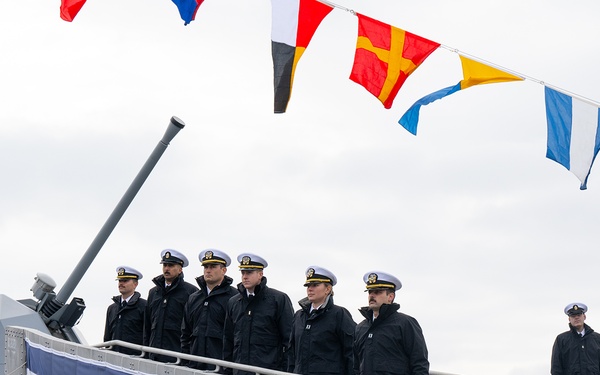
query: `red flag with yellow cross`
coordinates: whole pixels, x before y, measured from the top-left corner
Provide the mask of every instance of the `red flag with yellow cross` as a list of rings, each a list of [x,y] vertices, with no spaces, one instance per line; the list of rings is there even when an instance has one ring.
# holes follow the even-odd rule
[[[359,22],[358,29],[358,36],[354,62],[350,79],[363,86],[371,93],[379,99],[387,109],[391,108],[394,98],[410,74],[434,51],[438,48],[440,44],[357,13]]]

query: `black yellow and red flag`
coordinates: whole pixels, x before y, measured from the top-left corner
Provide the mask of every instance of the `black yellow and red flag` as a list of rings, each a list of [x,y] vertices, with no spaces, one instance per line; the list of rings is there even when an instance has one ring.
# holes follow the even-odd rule
[[[295,71],[297,64],[321,22],[331,11],[333,7],[314,0],[272,0],[272,53],[274,69],[274,113],[285,113],[290,98]]]

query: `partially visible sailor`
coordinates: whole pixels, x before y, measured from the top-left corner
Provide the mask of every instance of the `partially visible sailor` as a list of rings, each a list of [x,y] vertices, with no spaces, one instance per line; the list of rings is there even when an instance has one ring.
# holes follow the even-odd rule
[[[565,375],[570,374],[585,375],[600,374],[600,334],[595,332],[592,328],[585,323],[588,307],[584,304],[579,302],[575,302],[567,305],[564,309],[564,313],[568,316],[569,326],[569,330],[558,335],[555,340],[552,351],[551,370],[551,375]]]

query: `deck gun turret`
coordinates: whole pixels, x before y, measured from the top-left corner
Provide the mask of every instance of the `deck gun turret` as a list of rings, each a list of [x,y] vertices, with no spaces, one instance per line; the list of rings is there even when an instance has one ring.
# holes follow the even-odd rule
[[[68,304],[69,298],[91,264],[134,198],[175,135],[185,126],[184,122],[176,117],[172,117],[165,133],[131,184],[70,275],[64,285],[56,295],[54,291],[56,284],[50,276],[39,272],[35,278],[35,282],[31,289],[35,300],[29,299],[15,301],[0,293],[0,328],[4,339],[4,328],[10,325],[36,329],[73,342],[86,343],[74,327],[81,317],[85,308],[85,304],[83,299],[74,296]],[[3,372],[5,362],[0,355],[0,371]],[[0,341],[0,353],[4,352],[5,339]]]

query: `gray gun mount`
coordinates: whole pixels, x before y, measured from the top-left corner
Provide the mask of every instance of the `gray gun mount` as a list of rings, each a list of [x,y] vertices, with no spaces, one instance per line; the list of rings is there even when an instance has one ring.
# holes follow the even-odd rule
[[[68,278],[64,285],[56,295],[54,291],[56,284],[50,276],[39,272],[35,278],[35,282],[31,289],[36,300],[30,299],[15,301],[0,293],[0,327],[3,337],[5,328],[9,325],[35,329],[72,342],[85,343],[84,339],[74,327],[79,321],[85,308],[84,300],[75,296],[70,303],[66,303],[76,287],[127,209],[168,146],[170,142],[186,124],[177,117],[172,117],[165,133],[133,181]],[[0,352],[4,352],[5,339],[0,341]],[[5,362],[0,358],[0,370],[4,369]]]

